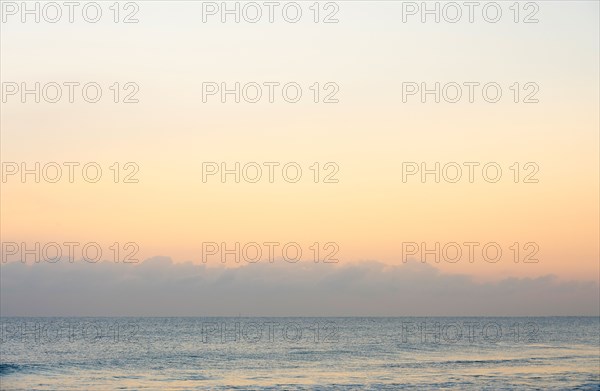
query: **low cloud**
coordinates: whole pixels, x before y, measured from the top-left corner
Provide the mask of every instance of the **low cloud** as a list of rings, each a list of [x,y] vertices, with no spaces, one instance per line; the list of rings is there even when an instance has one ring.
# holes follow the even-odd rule
[[[509,278],[497,282],[477,283],[469,276],[444,274],[429,264],[411,262],[396,267],[372,261],[349,265],[265,263],[250,264],[238,268],[210,267],[188,263],[175,264],[167,257],[156,257],[134,265],[103,262],[92,264],[83,262],[29,265],[18,262],[1,265],[0,316],[239,316],[381,316],[503,316],[600,315],[600,289],[597,282],[563,282],[550,275],[537,278]]]

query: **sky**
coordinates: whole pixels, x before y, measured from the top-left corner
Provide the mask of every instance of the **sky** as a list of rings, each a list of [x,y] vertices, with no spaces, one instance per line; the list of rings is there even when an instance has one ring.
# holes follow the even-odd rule
[[[303,14],[298,23],[287,23],[277,8],[272,24],[264,16],[258,23],[221,21],[220,14],[203,16],[203,2],[145,2],[120,11],[117,24],[108,3],[100,2],[103,14],[99,23],[87,23],[76,10],[74,23],[22,20],[3,9],[0,39],[0,73],[3,95],[0,112],[2,176],[0,194],[2,253],[2,314],[128,314],[140,306],[139,314],[235,314],[241,310],[233,298],[264,285],[256,294],[259,299],[282,290],[281,280],[294,282],[279,306],[245,303],[253,315],[369,314],[385,315],[420,314],[598,314],[599,252],[599,4],[593,1],[542,1],[535,8],[519,9],[518,24],[508,2],[501,2],[502,16],[497,23],[486,22],[478,8],[469,24],[464,7],[459,23],[420,21],[420,15],[404,15],[402,2],[343,1],[321,6],[316,24],[310,2],[298,2]],[[38,81],[53,98],[53,83],[59,83],[63,95],[57,104],[9,93],[14,86],[32,88]],[[80,261],[85,243],[101,249],[100,261],[83,270],[68,260],[66,243],[78,243],[73,257]],[[197,312],[193,299],[207,294],[203,281],[229,298]],[[140,296],[111,308],[109,297],[97,302],[90,299],[114,284],[122,294]],[[84,101],[80,87],[86,83],[98,83],[103,93],[97,104]],[[208,85],[233,89],[237,81],[246,92],[236,104],[233,95],[207,94]],[[288,82],[301,87],[302,95],[297,103],[286,102],[281,90]],[[261,253],[257,263],[221,254],[237,245],[253,260],[258,243]],[[333,300],[315,307],[311,284],[326,284],[322,295],[333,295]],[[40,249],[57,250],[48,243],[58,243],[63,256],[56,264],[43,261]],[[502,95],[497,103],[486,102],[481,89],[488,83],[500,87]],[[9,170],[32,168],[39,162],[40,182]],[[160,306],[149,307],[154,278],[158,279]],[[222,162],[229,171],[240,164],[239,184],[232,173],[221,179]],[[421,88],[433,89],[440,82],[440,102],[431,94],[421,97]],[[440,182],[431,174],[421,177],[422,168],[431,169],[440,163]],[[20,244],[40,251],[16,265],[23,254]],[[68,102],[66,82],[78,82],[72,103]],[[61,166],[62,179],[50,184],[55,167],[49,161]],[[299,262],[289,265],[285,258],[300,248]],[[277,83],[271,104],[266,83]],[[270,262],[267,243],[279,243]],[[76,292],[91,305],[67,299]],[[257,85],[261,87],[261,100],[251,104]],[[252,184],[256,165],[263,171],[259,181]],[[461,88],[461,100],[451,104],[457,85]],[[103,171],[97,182],[89,181],[98,166]],[[397,307],[398,298],[410,296],[416,299]],[[74,172],[71,184],[65,162],[72,162]],[[411,286],[423,286],[422,296],[411,294]],[[414,95],[406,95],[408,84],[420,88]],[[188,284],[180,281],[188,274],[199,277]],[[467,83],[476,83],[472,103]],[[231,276],[236,282],[230,292],[226,280]],[[451,306],[439,297],[457,297]],[[461,169],[462,177],[454,183],[456,166]],[[137,23],[121,23],[130,13]],[[439,254],[426,255],[439,242]],[[338,23],[322,23],[327,14]],[[538,23],[522,23],[528,14]],[[268,177],[270,163],[274,169],[272,184]],[[147,270],[162,270],[142,279]],[[137,261],[138,265],[124,265],[126,259]],[[469,243],[475,243],[471,263]],[[495,100],[494,88],[485,98]],[[80,169],[91,166],[85,178]],[[281,249],[292,242],[289,254]]]

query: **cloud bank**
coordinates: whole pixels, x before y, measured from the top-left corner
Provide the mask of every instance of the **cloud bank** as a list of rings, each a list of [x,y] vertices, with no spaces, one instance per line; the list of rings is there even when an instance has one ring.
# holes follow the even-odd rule
[[[389,266],[375,261],[349,265],[263,263],[251,264],[237,268],[210,267],[188,263],[175,264],[167,257],[155,257],[135,265],[100,262],[92,265],[86,262],[25,264],[18,262],[4,264],[0,268],[0,316],[239,316],[381,316],[509,316],[600,315],[600,289],[597,282],[561,282],[554,275],[535,278],[510,278],[492,283],[477,283],[467,276],[443,274],[429,264],[412,262],[399,266]]]

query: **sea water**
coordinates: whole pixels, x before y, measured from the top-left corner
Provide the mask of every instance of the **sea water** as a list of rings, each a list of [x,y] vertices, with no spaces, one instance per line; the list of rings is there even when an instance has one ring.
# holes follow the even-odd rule
[[[600,323],[597,317],[522,317],[348,318],[263,318],[242,317],[212,318],[13,318],[1,318],[0,361],[0,389],[5,390],[193,390],[199,389],[302,390],[381,390],[404,389],[427,390],[437,389],[454,390],[600,390]]]

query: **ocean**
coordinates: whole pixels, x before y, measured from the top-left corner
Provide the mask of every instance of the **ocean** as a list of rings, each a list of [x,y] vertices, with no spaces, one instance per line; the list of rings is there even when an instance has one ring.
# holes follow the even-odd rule
[[[82,318],[20,318],[1,318],[0,363],[0,389],[5,390],[370,390],[600,390],[600,323],[598,317],[480,317],[310,318],[306,317],[274,318],[233,317],[187,318]]]

